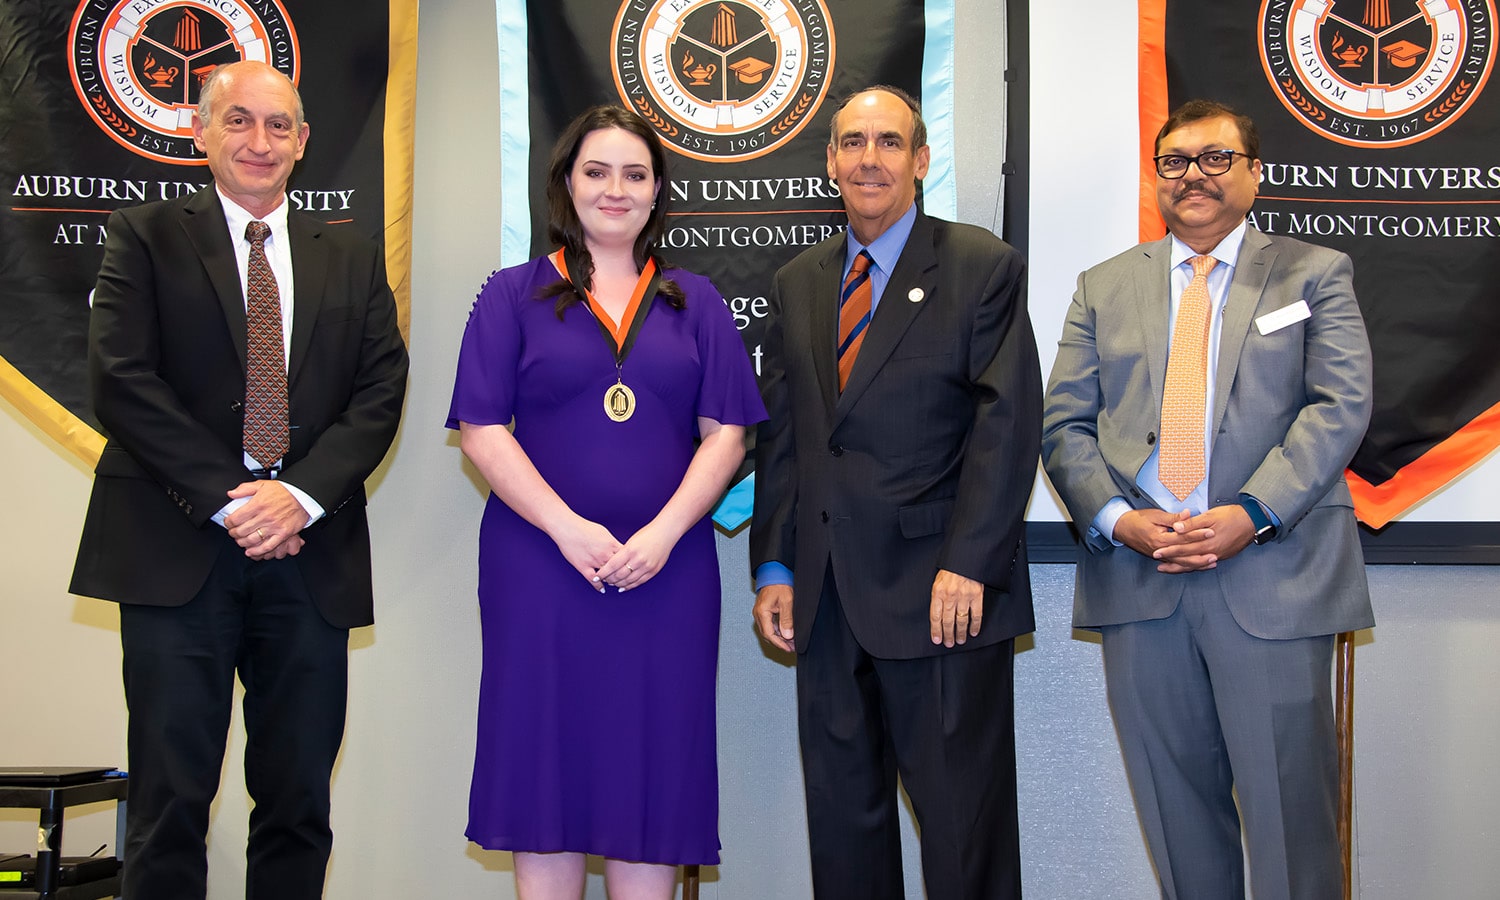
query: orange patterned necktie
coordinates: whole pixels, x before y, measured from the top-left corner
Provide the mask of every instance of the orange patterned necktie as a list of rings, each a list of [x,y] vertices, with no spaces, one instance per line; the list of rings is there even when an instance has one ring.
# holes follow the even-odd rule
[[[1205,416],[1211,300],[1206,279],[1218,261],[1212,256],[1201,255],[1191,258],[1194,276],[1181,295],[1167,366],[1160,423],[1159,480],[1179,500],[1186,498],[1205,478]]]
[[[871,317],[872,291],[868,270],[873,260],[867,251],[861,251],[854,259],[841,291],[838,342],[838,376],[840,392],[845,387]]]
[[[247,365],[243,431],[243,449],[263,468],[269,469],[284,456],[289,446],[288,400],[281,309],[278,286],[265,252],[265,241],[272,231],[265,222],[251,221],[244,235],[251,245],[247,282]]]

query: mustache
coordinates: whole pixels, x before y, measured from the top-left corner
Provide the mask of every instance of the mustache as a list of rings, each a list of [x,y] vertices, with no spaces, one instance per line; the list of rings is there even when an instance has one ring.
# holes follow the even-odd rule
[[[1190,196],[1196,195],[1217,201],[1223,199],[1223,191],[1216,190],[1206,182],[1185,185],[1173,193],[1173,203],[1180,202]]]

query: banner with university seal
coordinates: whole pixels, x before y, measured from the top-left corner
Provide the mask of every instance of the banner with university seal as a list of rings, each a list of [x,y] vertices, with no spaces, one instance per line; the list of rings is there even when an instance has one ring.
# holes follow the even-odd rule
[[[827,176],[826,153],[832,110],[845,95],[875,82],[900,86],[921,99],[933,157],[920,202],[929,214],[953,219],[957,207],[953,167],[953,0],[622,0],[497,0],[502,121],[502,265],[512,265],[555,249],[547,242],[545,173],[552,145],[571,119],[591,105],[614,102],[635,110],[656,129],[669,150],[669,223],[661,251],[670,262],[710,277],[723,294],[759,373],[772,275],[796,254],[845,228],[840,192]],[[748,462],[713,516],[720,527],[732,532],[749,520],[754,481]]]
[[[305,0],[74,0],[46,3],[0,0],[0,32],[6,36],[0,59],[0,352],[0,395],[67,449],[92,465],[105,443],[91,411],[86,372],[86,342],[90,295],[103,252],[105,218],[115,209],[191,193],[211,182],[205,159],[193,146],[192,117],[200,86],[213,66],[242,59],[264,60],[298,83],[312,132],[307,154],[294,172],[289,189],[291,207],[383,240],[391,283],[397,295],[403,333],[409,320],[410,210],[418,0],[389,0],[389,5]]]
[[[1375,408],[1368,434],[1351,464],[1348,478],[1362,522],[1380,528],[1487,457],[1500,443],[1500,367],[1495,364],[1494,338],[1500,331],[1500,89],[1489,83],[1496,63],[1495,0],[1262,0],[1257,4],[1218,4],[1168,0],[1140,0],[1141,216],[1143,241],[1165,233],[1155,208],[1152,142],[1169,109],[1194,96],[1222,100],[1251,116],[1260,128],[1264,173],[1251,219],[1265,233],[1287,235],[1347,252],[1354,260],[1356,293],[1365,317],[1374,354]]]

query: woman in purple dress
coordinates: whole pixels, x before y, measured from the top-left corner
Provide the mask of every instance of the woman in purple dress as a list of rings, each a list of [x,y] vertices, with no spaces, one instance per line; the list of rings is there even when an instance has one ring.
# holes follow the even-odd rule
[[[586,854],[602,855],[611,899],[672,897],[676,865],[718,863],[714,693],[720,604],[719,573],[709,512],[742,460],[745,428],[765,418],[746,351],[723,300],[707,278],[663,266],[654,249],[665,228],[664,152],[653,130],[633,113],[620,107],[594,107],[572,123],[554,150],[547,182],[551,238],[561,250],[492,275],[477,298],[464,336],[448,427],[461,429],[461,448],[492,488],[481,526],[479,588],[483,641],[478,734],[467,837],[486,848],[513,850],[520,897],[578,898],[583,892]]]

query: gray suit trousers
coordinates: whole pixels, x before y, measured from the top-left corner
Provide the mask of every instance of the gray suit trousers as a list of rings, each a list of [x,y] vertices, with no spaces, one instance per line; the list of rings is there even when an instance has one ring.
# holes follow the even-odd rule
[[[1255,900],[1324,900],[1342,895],[1342,869],[1337,834],[1337,767],[1331,691],[1332,636],[1269,640],[1246,633],[1232,617],[1213,572],[1175,576],[1188,579],[1181,603],[1170,617],[1103,627],[1102,636],[1107,692],[1133,794],[1165,898],[1172,900],[1217,900],[1244,896],[1244,850],[1231,787],[1237,787]]]

